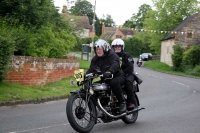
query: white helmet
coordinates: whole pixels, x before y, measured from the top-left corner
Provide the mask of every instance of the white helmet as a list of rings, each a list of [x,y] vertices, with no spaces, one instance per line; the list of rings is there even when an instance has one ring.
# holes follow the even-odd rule
[[[99,39],[95,42],[94,47],[94,51],[96,51],[97,46],[98,47],[103,49],[105,51],[103,52],[108,52],[109,48],[110,50],[110,46],[105,40],[101,39]],[[95,53],[96,53],[97,52],[95,52]]]
[[[123,52],[125,45],[123,40],[119,38],[115,39],[112,41],[111,47],[113,48],[114,51],[114,46],[121,46],[121,52]]]

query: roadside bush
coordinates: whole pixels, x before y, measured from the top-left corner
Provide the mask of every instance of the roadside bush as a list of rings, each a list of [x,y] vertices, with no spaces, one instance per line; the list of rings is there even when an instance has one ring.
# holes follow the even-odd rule
[[[200,65],[198,65],[194,68],[195,74],[196,76],[200,76]]]
[[[184,52],[184,48],[182,48],[180,44],[175,45],[173,46],[174,52],[171,56],[173,65],[172,69],[176,70],[180,71],[178,70],[182,70],[182,57]]]
[[[150,51],[147,51],[145,47],[142,42],[143,41],[135,37],[132,38],[130,38],[124,39],[125,45],[125,51],[130,53],[131,55],[135,57],[140,57],[138,56],[144,52],[145,52],[145,53]]]
[[[190,66],[195,67],[196,65],[200,65],[200,57],[199,59],[200,55],[200,47],[198,46],[191,46],[188,50],[184,52],[183,57],[183,65],[192,65]]]
[[[13,38],[13,34],[14,30],[17,30],[11,28],[6,25],[3,25],[1,22],[0,29],[1,29],[0,32],[0,80],[1,82],[3,80],[3,76],[6,72],[7,74],[8,68],[7,70],[9,62],[12,54],[15,48],[15,43],[14,39],[16,38]]]
[[[32,34],[31,38],[31,42],[29,45],[27,52],[28,55],[38,57],[45,57],[56,58],[60,58],[69,52],[74,46],[75,48],[76,41],[75,37],[70,33],[68,31],[62,30],[61,30],[57,32],[52,29],[50,25],[49,27],[44,27],[39,30],[34,34]]]

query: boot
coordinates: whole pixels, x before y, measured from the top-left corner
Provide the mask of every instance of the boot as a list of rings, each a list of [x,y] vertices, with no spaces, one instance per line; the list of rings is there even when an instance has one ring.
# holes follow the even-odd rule
[[[133,103],[129,103],[127,108],[130,109],[136,108],[135,107],[135,105]]]
[[[119,107],[120,113],[124,113],[125,112],[127,107],[126,108],[126,103],[124,102],[120,104]]]

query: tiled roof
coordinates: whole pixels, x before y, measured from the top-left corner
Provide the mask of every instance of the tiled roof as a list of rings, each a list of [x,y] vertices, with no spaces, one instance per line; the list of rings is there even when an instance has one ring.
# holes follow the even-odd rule
[[[184,27],[194,18],[198,15],[200,14],[200,13],[196,13],[191,16],[187,17],[176,27],[171,31],[179,31]],[[168,35],[164,37],[161,41],[170,39],[175,37],[175,35],[173,34],[168,34]]]
[[[111,27],[105,27],[105,32],[116,32],[117,28]]]
[[[113,32],[109,32],[105,33],[105,35],[106,33],[105,38],[110,38],[117,32],[114,31]]]
[[[93,29],[92,28],[92,27],[89,23],[89,18],[86,16],[80,16],[68,15],[64,13],[63,12],[63,16],[66,16],[70,21],[74,23],[77,28]]]
[[[105,38],[112,38],[113,35],[117,32],[117,28],[115,27],[104,27],[105,31],[104,36],[105,34]],[[123,34],[125,35],[123,36],[132,35],[133,35],[133,31],[131,29],[123,28],[119,28],[119,29],[122,33]]]
[[[120,28],[122,29],[118,29],[125,35],[133,35],[133,30],[125,28]]]

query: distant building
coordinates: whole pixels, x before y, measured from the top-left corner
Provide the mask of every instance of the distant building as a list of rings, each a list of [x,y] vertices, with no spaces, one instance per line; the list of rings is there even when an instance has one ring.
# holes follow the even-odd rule
[[[171,66],[172,66],[172,62],[171,55],[174,53],[173,46],[177,44],[181,44],[184,48],[188,48],[193,45],[199,45],[200,47],[200,13],[195,13],[195,14],[186,18],[176,27],[172,30],[175,33],[171,33],[164,37],[161,41],[161,52],[160,61],[165,63]]]
[[[133,37],[134,33],[133,30],[132,30],[128,28],[123,28],[109,27],[105,27],[105,25],[102,25],[102,31],[101,38],[106,38],[104,39],[108,38],[113,39],[120,38],[124,39],[125,38]]]
[[[93,29],[92,25],[90,25],[88,16],[78,16],[70,15],[67,11],[67,7],[68,6],[64,5],[62,11],[62,16],[66,17],[75,27],[77,29],[78,29],[76,33],[77,33],[78,36],[83,38],[86,37],[92,37],[96,34],[91,30]]]

